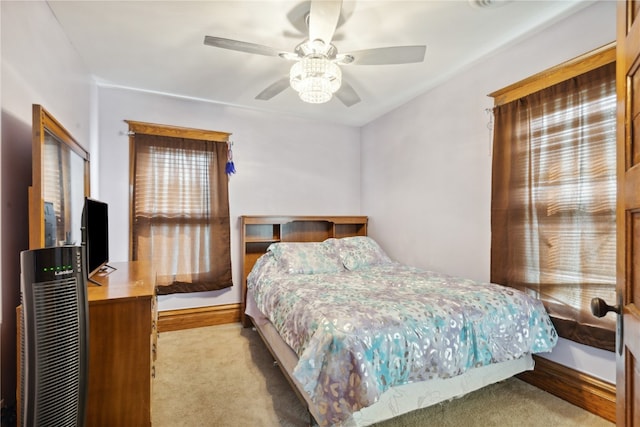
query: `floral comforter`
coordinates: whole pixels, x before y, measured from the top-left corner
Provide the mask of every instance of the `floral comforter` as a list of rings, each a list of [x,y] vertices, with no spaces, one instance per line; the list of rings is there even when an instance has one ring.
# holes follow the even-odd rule
[[[293,374],[311,397],[323,419],[316,420],[322,426],[342,423],[356,411],[374,403],[388,387],[435,378],[447,378],[459,375],[472,368],[519,358],[525,354],[551,351],[557,340],[556,332],[541,302],[517,290],[497,285],[456,278],[391,262],[354,271],[340,270],[336,272],[313,274],[293,274],[280,268],[271,252],[259,259],[249,277],[248,286],[253,290],[258,308],[268,317],[288,345],[299,355],[299,361]]]

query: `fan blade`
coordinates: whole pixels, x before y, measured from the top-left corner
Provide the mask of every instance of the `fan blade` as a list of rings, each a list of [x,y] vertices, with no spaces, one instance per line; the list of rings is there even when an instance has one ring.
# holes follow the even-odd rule
[[[289,78],[290,77],[286,76],[273,83],[256,96],[255,99],[262,100],[268,100],[277,95],[289,87]]]
[[[334,94],[345,106],[349,107],[361,101],[360,97],[358,95],[351,85],[344,81],[343,81],[341,86],[339,90]]]
[[[340,58],[345,58],[345,60],[338,59],[338,63],[361,65],[377,65],[396,64],[415,63],[424,61],[426,46],[421,45],[419,46],[401,46],[361,50],[339,55]],[[347,60],[352,57],[352,61]]]
[[[339,20],[342,4],[342,0],[312,0],[311,3],[309,21],[309,41],[321,39],[328,47],[331,42]]]
[[[252,43],[212,36],[205,36],[204,44],[215,47],[232,50],[268,56],[279,56],[282,52],[270,47]]]

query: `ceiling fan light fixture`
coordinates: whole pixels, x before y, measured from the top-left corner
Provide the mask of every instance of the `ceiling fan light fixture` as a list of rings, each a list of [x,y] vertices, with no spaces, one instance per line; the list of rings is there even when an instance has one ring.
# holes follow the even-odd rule
[[[303,58],[292,66],[290,70],[290,85],[298,93],[300,98],[305,102],[315,104],[328,102],[341,85],[342,76],[340,68],[335,63],[331,61],[324,55],[308,55]]]

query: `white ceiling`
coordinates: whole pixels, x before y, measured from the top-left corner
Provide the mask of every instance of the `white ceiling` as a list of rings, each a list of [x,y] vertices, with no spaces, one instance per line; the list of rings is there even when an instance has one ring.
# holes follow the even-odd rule
[[[205,34],[264,45],[290,52],[306,37],[299,29],[301,21],[288,19],[288,14],[302,16],[307,1],[294,0],[228,1],[54,1],[48,3],[67,36],[99,83],[213,101],[234,106],[239,106],[358,126],[365,124],[433,87],[482,56],[570,14],[593,2],[573,0],[559,1],[458,0],[388,1],[362,0],[344,2],[342,16],[333,43],[341,53],[364,49],[402,45],[427,45],[425,61],[417,64],[389,65],[342,65],[343,76],[358,93],[362,101],[348,108],[335,98],[325,104],[313,105],[302,102],[290,87],[267,102],[254,99],[264,88],[287,74],[292,62],[283,59],[215,48],[203,44]],[[477,3],[490,5],[481,8]]]

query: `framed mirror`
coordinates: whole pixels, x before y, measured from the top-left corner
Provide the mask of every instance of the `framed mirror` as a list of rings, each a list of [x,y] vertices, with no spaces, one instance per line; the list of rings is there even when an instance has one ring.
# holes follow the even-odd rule
[[[29,189],[29,245],[31,249],[69,244],[80,245],[82,240],[81,231],[81,219],[85,196],[90,196],[89,177],[89,154],[54,117],[49,114],[41,105],[33,104],[32,139],[32,185]]]

